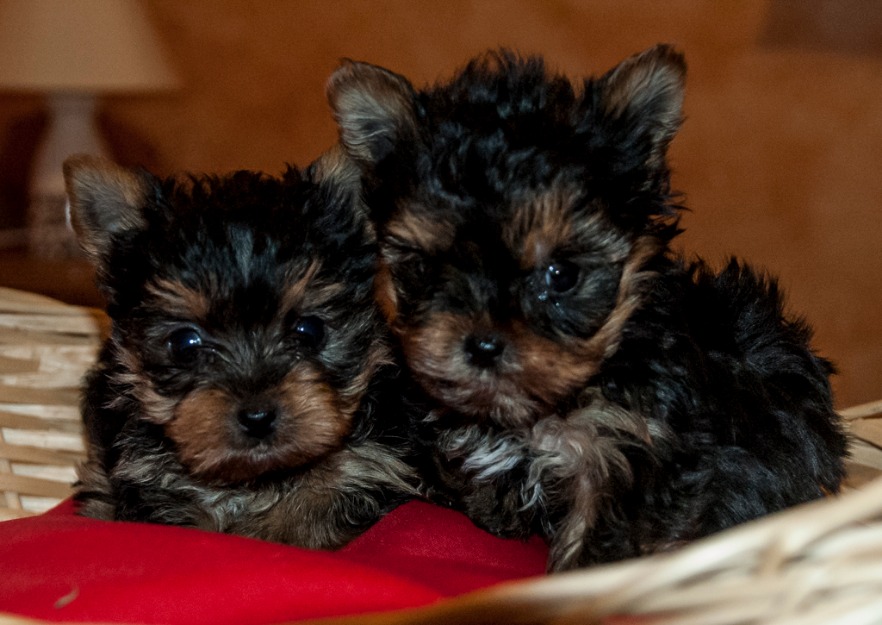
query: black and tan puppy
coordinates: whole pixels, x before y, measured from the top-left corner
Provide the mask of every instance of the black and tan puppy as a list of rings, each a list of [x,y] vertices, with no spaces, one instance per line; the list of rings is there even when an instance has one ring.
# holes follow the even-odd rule
[[[847,440],[832,405],[828,362],[811,351],[809,327],[785,313],[775,281],[734,260],[719,273],[677,257],[668,246],[678,231],[678,206],[670,189],[666,150],[681,122],[685,65],[681,54],[663,45],[628,59],[604,75],[574,83],[546,69],[542,59],[501,51],[476,58],[450,81],[419,90],[398,74],[363,63],[345,62],[329,81],[329,95],[344,147],[362,168],[364,188],[382,246],[381,300],[410,370],[436,408],[418,427],[433,460],[425,469],[433,478],[435,498],[465,510],[481,526],[506,536],[543,532],[551,541],[550,569],[558,570],[654,552],[839,489]]]
[[[82,514],[96,518],[153,522],[196,527],[315,548],[338,548],[414,493],[414,476],[403,460],[407,449],[384,322],[373,301],[376,245],[345,161],[330,154],[302,174],[290,167],[281,179],[244,171],[226,176],[163,180],[90,157],[72,157],[64,166],[73,224],[81,246],[97,267],[98,282],[107,300],[113,330],[88,378],[82,405],[89,444],[89,460],[80,470],[76,496]]]

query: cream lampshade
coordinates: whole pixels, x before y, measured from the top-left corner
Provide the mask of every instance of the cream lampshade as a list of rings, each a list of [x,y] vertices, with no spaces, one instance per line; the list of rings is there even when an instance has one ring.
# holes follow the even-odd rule
[[[70,236],[64,232],[64,188],[61,165],[69,154],[83,152],[101,155],[106,151],[96,130],[94,114],[97,96],[104,94],[131,94],[167,90],[178,86],[177,78],[166,61],[143,5],[137,0],[0,0],[0,91],[46,94],[50,117],[47,132],[38,150],[32,173],[30,205],[28,209],[29,250],[33,253],[45,256],[57,255],[60,240]]]

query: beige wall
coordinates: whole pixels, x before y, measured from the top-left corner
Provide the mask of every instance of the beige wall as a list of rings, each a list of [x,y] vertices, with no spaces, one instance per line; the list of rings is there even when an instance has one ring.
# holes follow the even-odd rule
[[[682,248],[717,260],[735,252],[777,273],[789,294],[792,309],[805,314],[817,329],[817,347],[842,369],[835,383],[841,405],[882,398],[882,209],[882,3],[810,0],[585,0],[402,1],[262,0],[151,0],[150,13],[183,80],[184,89],[172,97],[107,101],[103,124],[119,161],[144,163],[160,172],[254,168],[278,173],[286,160],[304,164],[333,142],[336,134],[324,100],[324,81],[342,56],[384,64],[419,83],[443,77],[477,51],[503,44],[546,55],[551,64],[575,76],[602,71],[624,57],[660,41],[675,43],[686,53],[690,67],[686,104],[687,122],[672,148],[676,187],[684,191],[691,211],[686,217]],[[0,97],[0,129],[15,128],[0,137],[0,191],[12,198],[23,185],[27,170],[21,163],[38,122],[39,99]]]

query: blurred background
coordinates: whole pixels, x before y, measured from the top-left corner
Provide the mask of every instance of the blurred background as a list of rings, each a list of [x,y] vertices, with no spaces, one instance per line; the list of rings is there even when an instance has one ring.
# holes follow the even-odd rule
[[[882,20],[882,3],[871,0],[490,0],[371,0],[151,0],[127,7],[146,21],[154,63],[161,66],[152,86],[33,86],[0,77],[0,284],[39,291],[76,303],[100,304],[88,268],[72,250],[34,244],[33,184],[42,142],[50,126],[52,94],[59,88],[94,92],[96,130],[107,152],[120,163],[144,166],[162,175],[186,170],[219,172],[244,168],[279,173],[287,162],[305,165],[335,141],[336,133],[324,95],[325,81],[343,56],[386,66],[421,84],[447,77],[475,53],[502,45],[545,55],[550,65],[574,77],[603,72],[624,58],[658,42],[671,42],[685,52],[689,66],[684,126],[671,148],[675,187],[684,192],[688,208],[679,247],[718,263],[735,253],[780,276],[791,310],[807,317],[816,329],[816,347],[840,367],[835,384],[840,407],[882,398]],[[64,24],[93,40],[99,32],[118,32],[119,26],[86,26],[68,18]],[[34,52],[8,53],[0,65],[20,64]],[[53,0],[74,7],[85,0]],[[115,52],[94,54],[114,61]],[[5,16],[0,31],[13,23]]]

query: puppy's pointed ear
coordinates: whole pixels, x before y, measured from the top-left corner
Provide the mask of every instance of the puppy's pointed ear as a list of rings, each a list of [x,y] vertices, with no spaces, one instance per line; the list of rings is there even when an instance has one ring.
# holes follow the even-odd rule
[[[668,45],[657,45],[622,62],[600,78],[597,85],[600,90],[602,113],[607,119],[615,121],[624,129],[625,139],[632,144],[642,144],[647,151],[648,166],[657,165],[664,157],[668,146],[682,122],[682,109],[686,68],[684,56]]]
[[[371,168],[389,156],[399,147],[416,138],[416,103],[414,89],[407,79],[383,68],[365,63],[345,60],[330,78],[327,87],[327,96],[339,129],[340,139],[350,156],[364,166]]]
[[[106,159],[87,155],[77,155],[68,158],[62,165],[70,208],[70,219],[80,246],[94,263],[100,264],[106,260],[113,236],[124,231],[145,227],[143,212],[150,184],[148,175],[135,172],[122,167]]]

